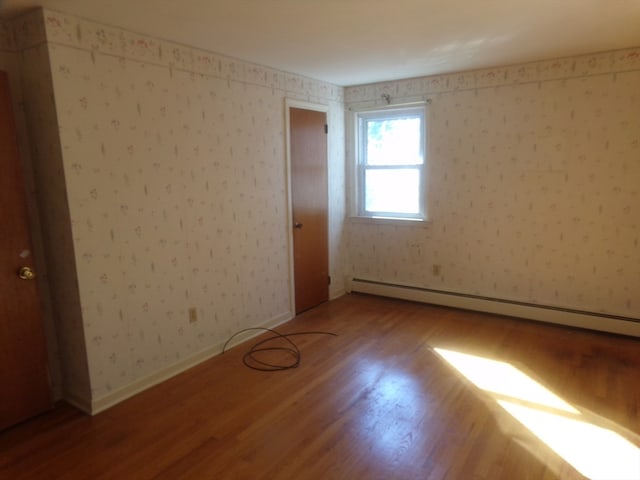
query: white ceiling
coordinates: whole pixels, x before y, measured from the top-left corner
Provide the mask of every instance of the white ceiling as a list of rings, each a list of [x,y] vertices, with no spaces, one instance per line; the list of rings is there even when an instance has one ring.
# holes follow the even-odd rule
[[[640,0],[130,0],[0,0],[0,16],[10,18],[39,5],[92,20],[211,51],[344,86],[532,61],[585,53],[640,46]]]

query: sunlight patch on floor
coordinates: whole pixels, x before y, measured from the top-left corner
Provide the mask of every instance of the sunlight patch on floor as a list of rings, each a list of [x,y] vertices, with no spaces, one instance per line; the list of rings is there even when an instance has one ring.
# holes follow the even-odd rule
[[[477,387],[491,394],[496,402],[506,411],[584,476],[593,480],[599,479],[636,480],[640,479],[640,449],[618,433],[611,430],[591,423],[575,408],[520,370],[508,363],[450,350],[434,348],[440,356]]]
[[[577,410],[552,392],[513,366],[507,363],[454,351],[436,348],[435,350],[449,363],[480,389],[497,394],[519,399],[552,408],[578,414]]]

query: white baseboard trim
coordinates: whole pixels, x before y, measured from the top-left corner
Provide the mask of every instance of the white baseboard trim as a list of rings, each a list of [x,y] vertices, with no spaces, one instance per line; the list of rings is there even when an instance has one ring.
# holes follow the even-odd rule
[[[484,312],[515,317],[617,334],[640,337],[640,319],[599,313],[554,307],[500,299],[400,285],[355,278],[350,280],[349,285],[350,291],[457,308]]]
[[[85,397],[74,392],[64,391],[61,400],[67,403],[88,414],[91,414],[91,401],[86,398]]]
[[[72,398],[64,398],[67,402],[92,415],[97,414],[139,393],[199,364],[221,353],[226,342],[220,342],[172,365],[163,368],[145,377],[141,378],[102,397],[91,400],[90,404],[83,400]],[[288,321],[294,317],[293,312],[286,312],[258,326],[266,328],[272,328]],[[258,330],[237,336],[227,347],[228,349],[265,332]]]
[[[347,293],[345,289],[343,288],[338,290],[332,291],[330,291],[330,300],[334,300],[345,295]]]

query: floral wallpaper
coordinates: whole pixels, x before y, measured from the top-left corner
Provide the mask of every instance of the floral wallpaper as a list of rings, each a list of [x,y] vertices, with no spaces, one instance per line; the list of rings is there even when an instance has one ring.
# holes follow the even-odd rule
[[[290,318],[287,196],[284,99],[289,98],[328,106],[329,198],[331,297],[342,294],[347,276],[639,317],[640,257],[638,214],[640,126],[637,86],[640,79],[640,51],[635,49],[513,66],[347,88],[340,87],[52,11],[38,10],[13,21],[10,30],[0,28],[0,46],[19,53],[23,95],[53,301],[65,398],[88,410],[143,381],[217,348],[237,329],[283,321]],[[383,93],[398,103],[429,98],[429,224],[420,227],[346,222],[345,111],[384,103]]]
[[[0,52],[13,52],[14,48],[14,43],[12,30],[11,23],[0,19]],[[6,68],[3,64],[3,68],[7,69]]]
[[[423,226],[402,226],[350,223],[348,256],[352,276],[358,278],[640,318],[640,114],[640,48],[506,67],[346,88],[344,101],[349,111],[368,106],[385,104],[382,95],[387,93],[395,104],[415,100],[429,100],[428,151],[429,172],[427,189],[429,222]]]
[[[71,249],[52,254],[76,270],[57,277],[61,290],[76,290],[78,309],[71,298],[64,299],[61,343],[75,346],[63,362],[64,370],[79,372],[86,361],[86,382],[72,376],[71,383],[89,383],[89,393],[76,388],[77,403],[89,408],[117,392],[199,354],[219,348],[231,334],[243,328],[281,322],[292,317],[290,293],[284,109],[285,97],[329,106],[329,175],[334,183],[330,211],[330,250],[334,297],[344,291],[342,225],[344,213],[344,138],[343,91],[339,87],[65,15],[45,10],[19,20],[14,28],[20,34],[20,48],[33,58],[43,50],[50,58],[34,60],[35,68],[49,67],[56,115],[58,146],[50,145],[44,152],[59,149],[58,172],[41,169],[42,179],[50,175],[64,183],[64,192],[50,187],[47,201],[58,214],[66,210],[69,218],[47,228],[63,236],[68,229],[71,239],[57,239]],[[35,72],[26,76],[35,83],[39,77]],[[195,309],[197,319],[190,318],[190,309]],[[34,106],[47,101],[36,98]]]

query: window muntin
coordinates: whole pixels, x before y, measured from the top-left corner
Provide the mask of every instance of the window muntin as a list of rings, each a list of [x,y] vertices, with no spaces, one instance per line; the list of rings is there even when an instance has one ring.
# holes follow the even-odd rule
[[[401,107],[357,113],[357,186],[358,193],[357,208],[359,216],[370,217],[417,219],[424,219],[425,151],[425,110],[423,105],[410,107]]]

